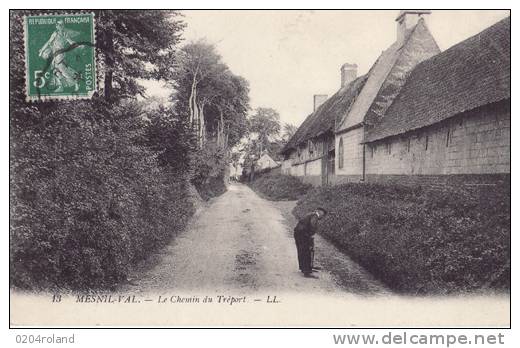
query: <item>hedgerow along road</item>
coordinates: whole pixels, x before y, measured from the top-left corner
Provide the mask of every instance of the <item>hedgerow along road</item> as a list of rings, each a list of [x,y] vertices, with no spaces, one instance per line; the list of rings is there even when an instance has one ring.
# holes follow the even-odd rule
[[[298,268],[296,250],[292,233],[295,221],[289,212],[296,202],[271,202],[260,197],[244,184],[230,184],[227,192],[211,201],[208,206],[195,215],[188,227],[176,237],[158,256],[153,266],[139,271],[131,276],[131,283],[124,287],[129,291],[150,292],[192,291],[217,293],[234,291],[239,293],[258,292],[337,293],[344,292],[377,294],[388,292],[385,288],[360,267],[320,236],[316,236],[316,264],[324,268],[315,274],[317,278],[304,278]]]

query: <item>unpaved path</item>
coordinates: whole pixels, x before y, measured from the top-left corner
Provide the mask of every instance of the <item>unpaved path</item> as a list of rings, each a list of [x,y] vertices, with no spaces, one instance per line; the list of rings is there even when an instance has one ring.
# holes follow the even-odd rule
[[[340,293],[345,292],[369,294],[387,292],[383,287],[361,268],[329,243],[318,236],[316,240],[316,263],[325,268],[317,274],[318,279],[304,278],[298,270],[296,252],[292,232],[295,221],[289,213],[295,202],[270,202],[260,197],[245,185],[233,184],[226,193],[212,201],[208,207],[195,216],[191,225],[157,256],[154,266],[133,273],[131,283],[124,286],[122,290],[135,292],[182,291],[203,291],[215,293],[225,291],[242,291],[255,292],[276,291],[306,293]]]

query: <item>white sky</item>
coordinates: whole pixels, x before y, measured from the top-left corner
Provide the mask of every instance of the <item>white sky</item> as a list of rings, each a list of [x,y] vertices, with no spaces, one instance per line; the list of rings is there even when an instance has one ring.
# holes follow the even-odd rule
[[[345,62],[358,64],[358,76],[366,73],[382,51],[395,41],[397,11],[352,11],[242,11],[218,10],[214,11],[183,11],[187,26],[183,34],[187,42],[203,38],[215,44],[224,61],[234,73],[242,76],[250,82],[251,108],[262,106],[275,108],[280,114],[282,121],[299,125],[312,110],[313,94],[333,94],[338,90],[340,83],[340,66]],[[509,11],[455,11],[433,10],[426,23],[441,49],[445,49],[473,35],[509,15]],[[146,83],[149,95],[167,96],[169,92],[158,83]]]

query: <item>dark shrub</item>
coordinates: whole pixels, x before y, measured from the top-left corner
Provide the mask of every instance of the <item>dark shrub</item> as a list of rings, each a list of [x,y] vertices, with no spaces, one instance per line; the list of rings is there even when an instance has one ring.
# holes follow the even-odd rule
[[[312,186],[301,182],[297,177],[279,174],[265,174],[252,182],[250,186],[256,191],[267,198],[273,200],[296,200],[306,193]]]
[[[214,142],[210,142],[206,143],[204,148],[196,150],[192,155],[191,160],[191,169],[192,167],[191,182],[192,182],[202,198],[206,200],[223,194],[226,190],[226,185],[225,181],[228,175],[227,171],[229,164],[225,150]]]
[[[144,128],[131,105],[113,108],[110,113],[101,114],[87,101],[78,108],[78,103],[62,103],[62,107],[45,114],[45,127],[26,127],[22,131],[12,130],[10,168],[11,173],[10,252],[11,284],[16,287],[33,288],[65,287],[79,289],[110,287],[125,278],[131,265],[167,243],[175,232],[182,228],[194,210],[187,196],[186,181],[178,177],[171,177],[157,165],[157,156],[146,147],[138,144]]]
[[[491,186],[463,187],[448,187],[441,189],[389,185],[352,183],[343,185],[314,189],[300,199],[293,213],[299,218],[317,206],[324,206],[330,213],[320,225],[319,232],[331,240],[355,260],[395,290],[408,293],[441,293],[472,290],[483,288],[510,289],[510,186],[506,184]]]

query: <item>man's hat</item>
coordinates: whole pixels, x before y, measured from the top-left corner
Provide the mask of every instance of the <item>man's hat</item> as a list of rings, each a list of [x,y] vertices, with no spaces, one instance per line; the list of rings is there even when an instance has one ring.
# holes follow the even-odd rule
[[[316,210],[320,210],[322,211],[324,216],[328,214],[328,211],[322,207],[317,207]]]

